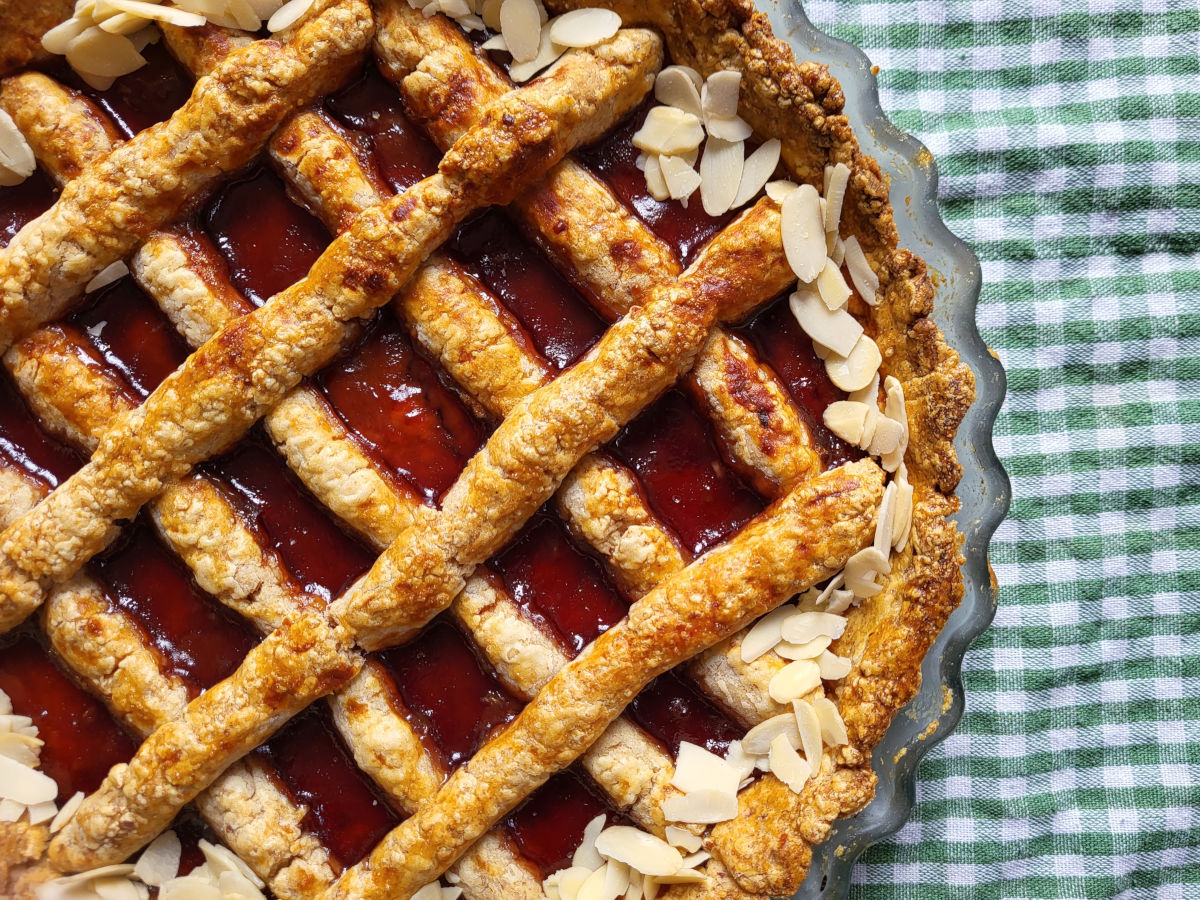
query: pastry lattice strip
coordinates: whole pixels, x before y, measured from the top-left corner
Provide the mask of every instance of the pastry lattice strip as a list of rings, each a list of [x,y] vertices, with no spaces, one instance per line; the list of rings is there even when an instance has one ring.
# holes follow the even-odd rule
[[[213,594],[266,631],[278,624],[289,611],[312,603],[289,583],[269,553],[258,559],[249,546],[255,542],[217,490],[200,474],[174,485],[154,501],[155,517],[169,543],[181,554]],[[18,381],[46,421],[62,421],[72,442],[91,450],[112,418],[131,407],[118,387],[82,364],[69,341],[59,331],[48,329],[26,339],[11,352]],[[438,763],[426,759],[418,738],[404,721],[381,722],[394,716],[375,668],[370,662],[354,683],[334,696],[335,719],[363,766],[403,808],[409,810],[445,776]],[[478,637],[487,655],[507,674],[510,687],[526,698],[567,659],[532,624],[525,621],[509,598],[482,578],[473,578],[451,610]],[[661,830],[656,801],[669,777],[669,760],[632,725],[619,726],[583,762],[618,808],[629,809],[636,819]],[[21,116],[42,158],[48,155],[39,124],[53,122],[56,145],[68,143],[50,162],[55,177],[76,169],[88,151],[103,153],[104,146],[63,140],[67,122],[86,135],[85,123],[104,124],[42,75],[11,78],[0,91],[0,105],[31,112]],[[331,416],[323,423],[311,421],[327,409],[301,386],[270,414],[281,419],[274,433],[281,442],[292,437],[322,444],[320,452],[324,459],[353,444],[312,437],[337,421]],[[146,256],[187,253],[186,245],[169,232],[149,237],[135,258],[134,272],[160,299],[177,284],[182,272],[157,260],[143,271]],[[627,752],[634,747],[646,771],[659,773],[656,779],[639,787],[627,778],[608,778],[614,752]],[[413,520],[415,501],[380,477],[378,489],[393,493],[391,504],[406,511],[383,532],[370,535],[380,547]],[[211,573],[226,567],[225,555],[233,556],[240,570],[253,565],[254,575],[239,571],[239,580],[259,583],[255,597],[237,595],[235,585],[215,583]],[[536,646],[542,657],[536,666],[514,666],[494,634],[498,630],[525,646]],[[203,312],[191,311],[191,322],[216,332],[218,322],[202,326]],[[145,281],[163,270],[170,273],[169,286]],[[206,523],[203,536],[190,523],[197,518]],[[290,428],[298,415],[305,415],[304,428]],[[378,737],[383,729],[392,736],[385,745]],[[365,457],[357,458],[356,467],[370,466]],[[393,765],[384,767],[377,760],[387,757]]]

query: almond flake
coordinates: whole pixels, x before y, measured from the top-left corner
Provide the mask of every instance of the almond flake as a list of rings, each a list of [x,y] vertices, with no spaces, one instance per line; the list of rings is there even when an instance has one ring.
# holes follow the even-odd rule
[[[728,119],[738,116],[738,103],[740,91],[741,73],[733,70],[716,71],[706,79],[701,92],[701,103],[705,118],[712,117]]]
[[[57,806],[53,800],[50,800],[30,805],[27,809],[29,825],[37,825],[52,820],[55,816],[57,812]]]
[[[549,29],[543,27],[536,54],[533,59],[523,62],[515,62],[509,65],[509,76],[515,83],[522,83],[533,77],[556,61],[567,49],[552,42]]]
[[[864,333],[859,338],[848,356],[830,355],[825,360],[826,371],[831,381],[839,388],[849,393],[867,387],[876,375],[882,362],[882,356],[875,341]]]
[[[787,619],[782,625],[781,632],[785,640],[794,643],[805,643],[821,636],[827,636],[833,639],[841,638],[847,624],[845,618],[825,612],[798,612]]]
[[[765,187],[766,195],[776,202],[782,204],[784,198],[797,189],[800,185],[785,179],[768,181]]]
[[[732,142],[744,141],[752,136],[753,131],[749,124],[739,117],[726,118],[708,115],[704,121],[704,125],[709,135],[715,137]]]
[[[784,713],[768,719],[750,729],[742,740],[742,747],[747,756],[760,757],[767,755],[772,741],[779,735],[785,735],[795,748],[800,746],[800,738],[796,725],[794,715]]]
[[[163,886],[159,893],[159,900],[222,900],[220,891],[217,886],[202,878],[191,875],[175,879]]]
[[[914,490],[912,485],[905,480],[894,482],[898,485],[898,489],[892,529],[894,550],[902,551],[907,544],[911,528]]]
[[[563,900],[576,900],[579,891],[583,884],[592,875],[592,870],[586,868],[573,866],[559,873],[558,889]]]
[[[694,193],[701,183],[701,177],[686,161],[676,156],[663,156],[659,158],[659,163],[665,183],[672,199],[686,201]]]
[[[629,876],[629,886],[623,896],[623,900],[642,900],[643,896],[643,890],[644,876],[635,870],[630,869]],[[675,826],[667,826],[668,830]]]
[[[736,787],[740,778],[738,772],[724,759],[699,746],[686,741],[681,741],[676,758],[675,768],[671,782],[674,787],[686,793],[698,790],[708,789],[726,792],[736,792]]]
[[[646,900],[656,900],[661,889],[660,882],[655,878],[648,876],[643,876],[643,895]]]
[[[823,752],[819,720],[815,711],[810,703],[802,700],[795,700],[793,706],[805,758],[814,772],[819,771]]]
[[[501,30],[515,62],[527,62],[533,60],[538,54],[542,28],[540,13],[534,0],[504,0],[500,13]]]
[[[768,685],[768,693],[776,702],[785,703],[807,694],[820,686],[820,676],[817,664],[809,660],[798,660],[790,663],[773,676]]]
[[[858,391],[854,391],[849,394],[847,399],[853,401],[871,405],[873,407],[877,407],[879,395],[880,381],[878,373],[870,384],[864,388]]]
[[[849,674],[852,664],[850,659],[826,651],[817,661],[821,679],[834,681],[843,679]]]
[[[844,261],[845,255],[845,244],[841,237],[835,233],[827,234],[827,251],[830,259],[836,266],[841,267]]]
[[[6,718],[12,714],[13,709],[10,696],[2,689],[0,689],[0,717]]]
[[[725,792],[706,789],[692,792],[682,796],[670,796],[662,802],[663,815],[671,821],[700,824],[714,824],[734,818],[737,814],[737,799],[736,792]],[[645,874],[657,874],[646,871]]]
[[[601,832],[596,841],[596,849],[602,856],[622,862],[646,875],[658,876],[670,874],[678,870],[682,862],[682,855],[662,839],[631,826],[612,826]],[[687,798],[672,797],[663,802],[664,812],[667,818],[682,821],[666,811],[667,804],[675,800],[683,800]]]
[[[620,892],[615,892],[609,896],[605,890],[608,873],[608,865],[603,865],[588,876],[580,886],[576,894],[576,900],[614,900]]]
[[[839,437],[851,444],[857,446],[861,438],[865,422],[869,409],[867,404],[850,401],[835,401],[826,408],[823,414],[823,421],[826,426]]]
[[[106,5],[111,8],[140,17],[144,19],[162,21],[182,27],[195,27],[205,24],[205,17],[195,13],[141,0],[106,0]]]
[[[158,836],[143,852],[134,867],[134,874],[147,885],[161,886],[177,875],[181,857],[181,842],[174,831],[169,830]]]
[[[85,288],[86,293],[97,291],[119,280],[129,273],[127,265],[122,261],[118,260],[105,267],[92,279],[87,284]]]
[[[480,13],[482,19],[488,29],[494,32],[499,32],[501,28],[500,13],[504,0],[484,0],[481,6]]]
[[[593,870],[600,867],[603,863],[603,859],[595,849],[595,839],[604,828],[606,821],[606,815],[601,813],[588,822],[584,830],[581,842],[574,854],[572,860],[572,866],[581,866]]]
[[[701,850],[692,853],[683,859],[682,867],[685,869],[691,869],[696,867],[707,861],[711,858],[711,853]]]
[[[285,30],[293,25],[309,12],[313,5],[313,0],[290,0],[273,13],[267,22],[268,31],[275,33]]]
[[[701,883],[707,880],[707,876],[697,870],[684,867],[669,875],[658,877],[657,880],[660,884],[674,884]]]
[[[781,735],[772,742],[769,749],[769,763],[770,771],[793,792],[799,793],[811,776],[811,766],[801,758],[794,747]]]
[[[665,837],[671,845],[693,853],[700,849],[703,844],[702,837],[687,830],[674,825],[667,825],[665,829]]]
[[[53,883],[62,887],[69,887],[74,885],[83,884],[94,879],[114,876],[121,877],[129,876],[133,871],[134,865],[126,863],[108,865],[55,879]]]
[[[793,604],[785,604],[761,617],[744,636],[741,642],[740,651],[742,661],[746,663],[752,662],[771,650],[782,638],[781,628],[784,621],[797,611]]]
[[[0,735],[0,755],[8,758],[22,765],[34,768],[38,765],[40,750],[44,742],[37,738],[28,735],[8,732]]]
[[[878,303],[877,295],[879,287],[879,279],[871,267],[857,238],[852,236],[844,240],[845,252],[845,262],[851,281],[859,295],[868,305],[874,306]]]
[[[411,900],[440,900],[441,896],[441,886],[436,880],[423,886],[412,895]]]
[[[224,871],[238,871],[256,887],[261,888],[266,885],[249,866],[225,846],[214,844],[202,838],[198,843],[200,849],[205,857],[207,864],[217,877]]]
[[[759,193],[777,168],[780,156],[781,144],[779,140],[773,138],[766,141],[747,156],[743,165],[741,180],[731,208],[740,208]]]
[[[799,289],[789,297],[790,307],[798,323],[813,341],[844,357],[848,356],[863,333],[862,326],[845,310],[829,310],[816,292],[810,289]],[[790,199],[794,194],[785,200],[785,208]]]
[[[733,206],[741,181],[745,156],[743,141],[729,142],[710,134],[705,144],[704,154],[701,158],[699,174],[701,179],[700,189],[702,204],[707,215],[715,217],[724,214]]]
[[[839,162],[829,170],[824,193],[827,202],[825,218],[825,231],[830,232],[837,232],[839,228],[844,198],[851,170],[844,164]]]
[[[681,109],[668,106],[657,106],[651,108],[642,126],[632,137],[633,146],[648,153],[664,155],[678,155],[698,148],[704,137],[704,131],[699,118]]]
[[[658,73],[655,83],[655,98],[659,103],[680,109],[698,117],[702,116],[701,100],[697,84],[700,75],[688,67],[672,65],[664,68]]]
[[[727,763],[732,766],[739,776],[739,791],[741,782],[753,773],[755,766],[753,757],[746,753],[741,741],[734,741],[730,743],[725,759]]]
[[[810,702],[820,724],[821,737],[825,744],[832,746],[840,746],[848,743],[848,734],[843,720],[834,702],[825,697],[818,697]]]
[[[4,756],[0,756],[0,797],[13,800],[28,806],[55,800],[58,792],[58,787],[54,780],[43,773]]]
[[[663,177],[660,162],[661,156],[650,154],[645,157],[644,172],[648,191],[653,198],[661,202],[670,199],[670,192]]]
[[[502,34],[496,33],[481,45],[481,49],[488,51],[495,50],[507,52],[508,50],[507,43]]]
[[[0,822],[17,822],[26,811],[26,806],[13,800],[5,798],[0,800]]]
[[[893,452],[899,445],[900,440],[904,432],[904,426],[892,419],[881,415],[869,445],[867,449],[871,456],[881,456]]]
[[[892,541],[892,530],[894,519],[894,512],[898,489],[897,484],[893,481],[887,485],[878,511],[877,518],[876,530],[872,546],[881,553],[886,554],[890,552]]]
[[[607,863],[605,881],[603,891],[605,897],[615,900],[626,892],[630,884],[632,870],[628,865],[614,860]]]
[[[621,27],[621,16],[610,10],[591,7],[573,10],[556,17],[550,29],[552,40],[556,43],[566,47],[581,48],[590,47],[612,38]]]
[[[896,472],[903,463],[904,454],[907,449],[910,434],[903,388],[899,381],[891,375],[885,379],[885,415],[890,419],[899,423],[902,427],[902,434],[896,447],[893,451],[881,455],[881,463],[886,471]]]
[[[65,55],[69,64],[82,75],[89,75],[99,79],[115,78],[136,70],[146,62],[127,37],[105,33],[96,27],[85,31],[68,44]]]
[[[55,55],[63,55],[71,42],[91,26],[90,21],[78,17],[68,19],[46,32],[43,36],[41,42],[44,49]]]
[[[70,820],[81,805],[84,798],[83,791],[77,791],[63,806],[54,817],[52,821],[49,829],[52,834],[57,833]]]
[[[811,185],[805,184],[785,196],[781,205],[782,240],[789,265],[800,281],[807,284],[813,281],[824,267],[827,258],[825,247],[824,233],[820,212],[820,197]]]
[[[848,609],[855,599],[853,591],[846,589],[833,591],[826,603],[826,611],[837,614],[843,613]]]
[[[833,639],[827,635],[821,635],[803,643],[784,641],[777,645],[775,649],[779,656],[789,660],[808,659],[813,659],[819,656],[831,643]]]
[[[816,280],[817,289],[829,310],[843,309],[851,293],[850,288],[846,283],[839,268],[831,260],[826,259],[825,264]]]

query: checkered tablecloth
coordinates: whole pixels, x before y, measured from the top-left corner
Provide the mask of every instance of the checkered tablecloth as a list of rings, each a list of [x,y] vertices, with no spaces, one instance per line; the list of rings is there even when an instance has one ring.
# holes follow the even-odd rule
[[[866,852],[854,872],[854,898],[1200,898],[1200,252],[1200,4],[1195,0],[808,0],[805,11],[822,30],[861,46],[880,68],[881,104],[898,126],[922,139],[939,162],[942,215],[982,260],[981,330],[1008,370],[1009,392],[995,429],[995,446],[1014,482],[1012,513],[993,539],[991,557],[1002,589],[996,622],[967,655],[964,672],[968,710],[959,728],[921,765],[914,818],[896,837]]]

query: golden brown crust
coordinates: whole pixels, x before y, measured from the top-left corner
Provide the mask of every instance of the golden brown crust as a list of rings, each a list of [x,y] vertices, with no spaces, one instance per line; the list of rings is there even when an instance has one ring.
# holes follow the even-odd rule
[[[70,16],[74,5],[70,0],[9,0],[0,6],[0,34],[5,38],[0,44],[0,77],[29,64],[47,61],[52,57],[41,45],[41,35]]]
[[[868,542],[882,490],[883,472],[866,460],[822,475],[795,490],[731,540],[668,580],[632,606],[627,617],[597,639],[541,690],[519,716],[449,779],[435,797],[384,839],[367,860],[344,873],[326,896],[328,900],[408,895],[440,874],[477,836],[553,773],[567,765],[588,747],[650,679],[720,640],[805,587],[838,570],[849,556]],[[795,548],[777,561],[775,551],[780,547]]]

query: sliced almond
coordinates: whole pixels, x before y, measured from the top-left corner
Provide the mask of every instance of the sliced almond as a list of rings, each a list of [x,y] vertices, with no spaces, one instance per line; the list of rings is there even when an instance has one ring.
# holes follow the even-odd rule
[[[825,248],[824,233],[820,210],[820,197],[811,185],[803,184],[785,196],[781,205],[782,238],[786,255],[791,268],[801,282],[811,283],[824,267],[827,258]]]
[[[146,18],[139,15],[123,12],[119,12],[106,19],[97,23],[97,27],[108,33],[120,35],[131,35],[145,27],[150,21]],[[204,21],[203,17],[199,17]]]
[[[799,185],[791,181],[783,179],[766,182],[765,189],[766,195],[776,202],[782,204],[784,198],[798,188]]]
[[[703,844],[703,838],[699,835],[680,827],[668,824],[665,828],[665,837],[671,845],[682,849],[692,854],[700,849]]]
[[[755,766],[754,757],[746,752],[741,741],[732,741],[729,746],[725,759],[737,772],[739,777],[739,784],[753,773]]]
[[[794,643],[804,643],[820,636],[827,636],[833,639],[841,638],[847,623],[844,617],[824,612],[797,612],[782,623],[781,632],[785,640]]]
[[[859,441],[858,446],[863,449],[869,449],[879,422],[883,417],[876,406],[872,403],[867,403],[867,414],[864,424],[862,435]]]
[[[602,813],[593,818],[585,827],[581,843],[573,855],[572,864],[594,870],[602,865],[603,859],[595,849],[595,840],[605,826],[606,820],[606,815]]]
[[[845,244],[839,234],[827,235],[827,251],[830,259],[836,266],[841,267],[844,261],[845,253]]]
[[[744,141],[750,138],[753,134],[752,127],[739,117],[726,118],[709,115],[704,119],[704,126],[710,136],[720,138],[731,142]]]
[[[839,388],[848,392],[858,390],[868,385],[875,376],[882,362],[882,356],[874,340],[864,333],[859,338],[848,356],[829,356],[825,361],[826,371],[831,381]]]
[[[49,829],[52,834],[56,833],[67,824],[81,805],[84,798],[83,791],[77,791],[63,806],[54,817]],[[172,871],[172,877],[176,873]]]
[[[257,888],[265,887],[265,883],[245,862],[225,846],[218,844],[214,844],[202,838],[198,841],[198,845],[204,856],[207,864],[217,877],[224,871],[234,871],[239,872]]]
[[[25,812],[27,807],[23,804],[6,798],[0,800],[0,822],[17,822]]]
[[[28,816],[28,821],[30,825],[38,825],[49,821],[53,819],[57,813],[57,806],[53,800],[50,800],[28,806],[27,810]]]
[[[701,101],[705,117],[713,117],[728,119],[738,116],[738,105],[742,73],[732,70],[716,71],[706,79],[701,92]]]
[[[840,746],[849,743],[848,734],[843,720],[834,702],[823,696],[812,699],[811,703],[820,725],[821,738],[825,744],[832,746]]]
[[[480,10],[481,17],[488,29],[494,32],[498,32],[501,28],[500,13],[504,0],[483,0]]]
[[[266,900],[262,892],[245,878],[241,873],[233,871],[225,871],[218,876],[218,886],[221,892],[222,900]],[[433,888],[431,900],[444,900],[444,891],[440,883],[435,881],[431,884]]]
[[[732,207],[741,182],[744,160],[744,145],[742,141],[729,142],[711,134],[705,143],[699,171],[701,199],[706,214],[714,217],[724,214]]]
[[[898,488],[892,528],[894,550],[902,551],[907,544],[908,539],[911,528],[914,490],[912,485],[906,481],[896,482]]]
[[[437,0],[437,4],[440,8],[440,11],[447,16],[456,20],[469,16],[473,14],[473,9],[470,3],[465,0]]]
[[[608,862],[603,892],[605,897],[615,899],[625,893],[630,885],[632,870],[630,866],[614,860]]]
[[[96,878],[113,877],[128,877],[133,871],[134,865],[126,863],[103,866],[90,870],[54,879],[54,884],[63,887],[69,887],[74,885],[83,884]]]
[[[643,896],[644,875],[630,868],[629,875],[629,886],[623,896],[623,900],[642,900]],[[668,830],[675,826],[667,826]]]
[[[800,740],[793,715],[785,713],[768,719],[750,729],[742,740],[742,746],[745,753],[754,757],[767,756],[771,742],[779,735],[784,733],[797,749],[800,745]]]
[[[593,7],[588,7],[570,11],[556,17],[550,29],[552,40],[559,45],[576,48],[590,47],[612,38],[621,27],[621,16],[610,10]]]
[[[722,758],[699,746],[682,740],[676,758],[676,762],[671,784],[685,793],[706,789],[735,793],[740,776],[736,769]]]
[[[28,806],[55,800],[58,792],[58,787],[54,780],[43,773],[7,757],[0,755],[0,798],[10,799]]]
[[[768,613],[758,620],[745,635],[741,643],[740,652],[742,661],[747,663],[752,662],[771,650],[782,638],[781,628],[784,621],[797,611],[793,604],[786,604]]]
[[[267,30],[273,33],[282,31],[294,25],[305,15],[310,11],[313,5],[313,0],[290,0],[273,13],[267,22]]]
[[[515,62],[527,62],[533,60],[538,54],[541,41],[542,24],[537,4],[532,0],[504,0],[500,13],[500,26],[510,52]]]
[[[846,589],[833,591],[826,603],[826,610],[832,613],[839,614],[843,613],[848,609],[855,599],[853,591]]]
[[[206,23],[205,17],[195,13],[143,0],[106,0],[106,4],[111,8],[150,20],[162,21],[182,27],[196,27]]]
[[[88,20],[76,17],[68,19],[46,32],[42,37],[41,43],[44,49],[55,55],[63,55],[71,42],[92,25]]]
[[[825,231],[830,232],[839,232],[842,208],[850,174],[850,169],[844,164],[839,162],[829,170],[824,195],[827,202],[825,220]]]
[[[790,663],[773,676],[768,685],[768,693],[776,702],[785,703],[805,695],[820,686],[820,677],[817,664],[809,660],[797,660]]]
[[[85,287],[85,292],[90,293],[101,289],[119,280],[129,273],[127,265],[122,261],[118,260],[102,269]]]
[[[874,548],[884,554],[890,553],[892,542],[892,529],[894,521],[894,512],[898,489],[897,485],[894,481],[888,484],[881,501],[877,516],[876,530],[873,543]]]
[[[660,162],[661,156],[649,154],[645,157],[644,172],[648,191],[653,198],[661,202],[670,199],[670,192],[662,173]]]
[[[852,236],[844,240],[845,258],[845,264],[850,276],[851,281],[860,297],[869,305],[874,306],[878,302],[877,295],[879,287],[879,279],[871,267],[857,238]]]
[[[140,900],[140,894],[136,885],[127,878],[114,876],[93,879],[90,886],[100,900]]]
[[[806,759],[814,772],[819,771],[823,751],[819,720],[813,707],[807,700],[797,700],[792,702],[801,739],[801,745]]]
[[[698,148],[704,138],[704,131],[699,118],[681,109],[668,106],[657,106],[650,109],[642,126],[631,138],[634,146],[649,153],[664,155],[678,155]]]
[[[67,47],[65,55],[70,65],[79,72],[102,78],[115,78],[136,70],[146,62],[127,37],[105,33],[97,28],[91,28],[73,39]]]
[[[655,876],[667,875],[677,871],[682,863],[682,855],[662,839],[631,826],[611,826],[600,833],[596,841],[596,849],[604,857],[625,863],[643,874]],[[672,797],[663,802],[664,814],[675,821],[684,821],[667,811],[667,803],[687,798]],[[736,799],[734,813],[736,815]]]
[[[549,29],[543,29],[541,35],[536,54],[533,59],[523,62],[513,62],[509,67],[509,76],[515,83],[524,83],[552,64],[565,52],[566,48],[556,44],[551,39]]]
[[[731,208],[739,208],[747,203],[759,193],[777,168],[781,150],[780,140],[772,138],[766,141],[745,158],[741,179]]]
[[[36,737],[23,734],[9,732],[0,734],[0,755],[30,768],[35,768],[38,764],[43,741]]]
[[[875,552],[873,546],[852,557],[847,563],[845,570],[847,588],[853,591],[856,597],[864,598],[873,596],[881,590],[882,586],[877,582],[876,577],[882,570],[877,563],[877,556],[863,556],[868,551]]]
[[[685,795],[677,795],[666,798],[662,804],[664,816],[670,821],[700,824],[713,824],[734,818],[737,814],[737,799],[736,792],[725,792],[705,789],[691,792]],[[644,874],[657,874],[650,871]]]
[[[670,875],[658,877],[657,880],[660,884],[676,884],[701,883],[707,880],[707,877],[701,872],[695,869],[683,867]]]
[[[134,874],[143,882],[152,886],[161,886],[177,875],[181,857],[181,842],[174,831],[168,830],[160,835],[143,851],[134,868]]]
[[[858,391],[851,392],[847,399],[858,402],[869,404],[873,407],[877,407],[879,395],[880,379],[877,375],[868,386]]]
[[[12,714],[13,710],[11,699],[9,695],[2,689],[0,689],[0,718],[8,717]]]
[[[591,873],[580,886],[576,894],[576,900],[614,900],[621,892],[615,892],[610,895],[606,890],[606,885],[608,874],[608,865],[603,865]]]
[[[869,409],[867,404],[850,401],[835,401],[826,408],[823,414],[823,422],[835,435],[856,446],[861,438],[865,422]]]
[[[582,867],[571,867],[559,873],[558,889],[563,900],[576,900],[579,891],[582,886],[592,874],[592,870]]]
[[[796,750],[783,736],[779,736],[772,743],[769,749],[769,762],[770,772],[794,792],[799,793],[811,776],[811,766],[800,757]]]
[[[841,309],[845,306],[851,292],[840,270],[832,261],[827,258],[825,264],[816,280],[816,287],[827,307],[831,310]]]
[[[873,456],[881,456],[892,452],[898,447],[905,428],[898,422],[881,414],[867,451]]]
[[[783,658],[789,660],[814,659],[827,649],[833,640],[830,636],[824,635],[815,637],[805,643],[797,643],[786,641],[780,642],[775,648],[776,653]]]
[[[699,74],[688,67],[672,65],[661,70],[656,78],[655,85],[655,98],[659,103],[677,108],[699,117],[703,115],[700,95],[697,85]]]
[[[862,326],[845,310],[829,310],[815,291],[803,288],[790,295],[789,302],[792,312],[800,326],[812,340],[828,348],[841,357],[849,356],[863,332]],[[790,199],[794,194],[785,199],[785,208]]]
[[[826,651],[817,661],[821,679],[826,680],[839,680],[847,676],[852,668],[851,660]]]
[[[481,45],[481,49],[486,51],[495,50],[508,52],[507,43],[502,34],[496,33]]]
[[[700,185],[701,181],[700,175],[684,160],[676,156],[661,156],[659,162],[665,184],[672,199],[686,201],[697,189]]]

